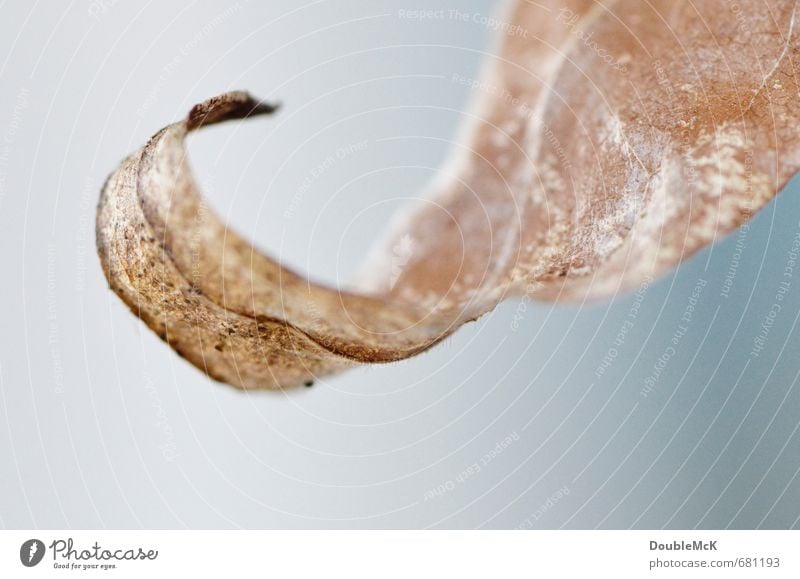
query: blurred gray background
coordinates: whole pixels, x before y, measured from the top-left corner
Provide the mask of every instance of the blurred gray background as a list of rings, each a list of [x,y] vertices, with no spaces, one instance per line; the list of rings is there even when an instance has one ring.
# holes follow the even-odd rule
[[[800,526],[799,356],[800,279],[789,289],[758,357],[750,353],[772,308],[800,223],[797,183],[740,231],[638,294],[584,307],[510,302],[425,355],[399,364],[361,369],[292,393],[242,393],[210,381],[175,355],[108,291],[94,251],[94,209],[102,182],[120,159],[199,100],[238,87],[285,104],[277,117],[205,130],[190,140],[191,158],[212,206],[259,246],[317,280],[338,283],[347,280],[396,209],[418,196],[446,156],[473,94],[452,76],[475,77],[484,55],[493,49],[491,27],[476,18],[405,18],[400,11],[433,8],[492,16],[495,2],[314,1],[145,3],[110,0],[30,2],[0,2],[0,303],[0,527],[374,528],[784,528]],[[693,319],[673,350],[668,350],[693,293],[700,293]]]

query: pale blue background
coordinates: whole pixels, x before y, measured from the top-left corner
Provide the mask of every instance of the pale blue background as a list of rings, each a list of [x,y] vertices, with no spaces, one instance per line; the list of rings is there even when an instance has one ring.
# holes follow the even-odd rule
[[[492,35],[486,26],[445,18],[422,22],[398,18],[398,10],[424,7],[383,1],[332,2],[16,2],[0,3],[0,144],[9,145],[0,166],[0,304],[0,527],[408,527],[568,528],[686,527],[783,528],[800,526],[800,403],[797,317],[800,312],[800,279],[796,279],[760,358],[749,359],[752,342],[774,297],[800,217],[796,185],[753,220],[729,299],[719,296],[737,241],[735,236],[696,257],[650,290],[614,365],[598,380],[596,370],[635,300],[630,296],[588,307],[529,305],[520,330],[509,330],[519,303],[508,303],[431,352],[402,364],[358,370],[290,395],[244,394],[211,382],[167,348],[108,291],[94,254],[93,209],[103,180],[121,158],[200,99],[235,87],[285,103],[279,117],[207,130],[191,140],[192,158],[212,205],[259,245],[320,281],[347,280],[394,210],[419,194],[445,157],[471,95],[452,75],[474,76]],[[708,280],[695,319],[648,399],[639,393],[674,331],[698,278]],[[341,146],[367,143],[303,186],[316,167]],[[468,469],[509,435],[513,442],[475,472]],[[458,2],[459,10],[493,14],[493,2]],[[425,6],[451,8],[448,2],[428,2]]]

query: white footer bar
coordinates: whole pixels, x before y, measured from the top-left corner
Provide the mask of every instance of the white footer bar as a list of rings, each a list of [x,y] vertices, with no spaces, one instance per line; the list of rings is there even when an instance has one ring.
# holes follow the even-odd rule
[[[446,531],[82,531],[28,530],[24,531],[0,531],[0,577],[169,577],[221,575],[231,577],[269,576],[288,578],[401,578],[436,577],[478,578],[587,576],[634,577],[737,577],[768,578],[800,577],[800,531]]]

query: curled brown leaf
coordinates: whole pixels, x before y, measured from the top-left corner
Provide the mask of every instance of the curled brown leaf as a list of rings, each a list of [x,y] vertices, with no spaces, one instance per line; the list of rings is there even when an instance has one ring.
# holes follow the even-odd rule
[[[187,359],[214,378],[244,388],[288,387],[359,364],[400,360],[422,352],[510,296],[574,300],[608,296],[671,270],[681,261],[739,226],[781,190],[800,166],[797,0],[744,0],[724,2],[549,0],[535,3],[519,1],[509,8],[501,49],[479,81],[464,80],[481,92],[462,146],[452,158],[449,181],[438,183],[431,200],[398,217],[388,237],[372,252],[352,291],[340,291],[310,282],[262,254],[206,209],[186,161],[185,136],[204,125],[273,112],[273,108],[241,92],[227,93],[196,106],[185,119],[163,129],[112,174],[102,192],[97,218],[97,248],[110,285],[141,319]]]

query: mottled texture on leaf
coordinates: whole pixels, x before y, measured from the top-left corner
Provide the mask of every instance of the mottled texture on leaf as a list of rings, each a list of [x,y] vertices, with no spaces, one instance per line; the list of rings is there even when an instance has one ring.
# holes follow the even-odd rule
[[[360,363],[395,361],[420,353],[509,296],[575,300],[609,296],[671,270],[682,260],[739,226],[774,196],[800,167],[797,5],[794,0],[678,2],[603,1],[516,2],[505,16],[512,24],[475,90],[479,92],[468,129],[445,174],[432,188],[430,200],[399,215],[387,239],[377,245],[349,292],[316,285],[255,250],[206,208],[186,162],[185,136],[204,125],[273,111],[242,92],[227,93],[195,107],[185,120],[166,127],[121,165],[103,189],[97,220],[97,245],[109,283],[135,313],[182,355],[214,378],[244,388],[291,387]]]

